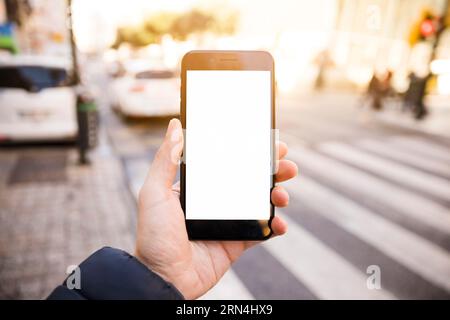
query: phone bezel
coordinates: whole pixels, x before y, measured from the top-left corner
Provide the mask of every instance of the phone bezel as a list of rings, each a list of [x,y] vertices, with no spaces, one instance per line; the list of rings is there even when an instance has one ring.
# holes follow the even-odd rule
[[[181,65],[181,91],[180,112],[183,129],[186,129],[186,72],[189,70],[263,70],[271,72],[271,124],[272,134],[276,129],[275,106],[275,88],[274,61],[270,53],[263,51],[190,51],[184,55]],[[270,238],[273,233],[271,225],[274,215],[274,207],[269,196],[270,206],[270,216],[269,220],[193,220],[185,218],[186,226],[189,238],[193,240],[264,240]],[[180,166],[180,200],[183,211],[185,213],[186,185],[186,165],[183,160]],[[272,160],[272,166],[274,166],[275,156],[275,140],[273,136],[271,140]],[[271,175],[271,192],[274,186],[275,176]]]

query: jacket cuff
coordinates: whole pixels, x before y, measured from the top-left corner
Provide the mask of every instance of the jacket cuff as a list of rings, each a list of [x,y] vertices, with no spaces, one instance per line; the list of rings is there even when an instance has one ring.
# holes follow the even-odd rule
[[[81,285],[79,289],[73,289],[76,293],[86,299],[98,299],[102,300],[117,299],[129,299],[142,300],[146,299],[157,300],[177,300],[184,299],[183,295],[171,284],[167,282],[158,275],[149,269],[134,257],[124,251],[109,247],[104,247],[94,253],[79,265]],[[61,287],[58,287],[49,297],[49,299],[56,299],[61,298]],[[66,280],[63,284],[64,289],[69,290],[66,286]]]

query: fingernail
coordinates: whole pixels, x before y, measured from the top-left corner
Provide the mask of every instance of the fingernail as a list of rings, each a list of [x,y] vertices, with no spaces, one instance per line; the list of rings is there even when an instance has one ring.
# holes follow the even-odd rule
[[[167,131],[168,132],[170,132],[171,131],[173,126],[174,126],[176,119],[171,119],[168,124]]]
[[[174,119],[171,119],[168,126],[167,134],[170,134],[170,141],[173,142],[179,142],[177,141],[181,140],[181,128],[180,128],[178,120]]]
[[[173,131],[174,127],[176,124],[176,119],[171,119],[169,122],[166,132],[166,136],[167,136],[171,135],[172,131]]]
[[[175,128],[177,129],[174,129],[171,135],[171,142],[177,142],[181,140],[181,129],[179,128]]]

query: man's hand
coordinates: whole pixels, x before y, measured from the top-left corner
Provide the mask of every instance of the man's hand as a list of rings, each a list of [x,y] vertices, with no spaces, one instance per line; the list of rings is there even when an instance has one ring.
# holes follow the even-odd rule
[[[186,299],[194,299],[200,297],[216,284],[233,263],[245,250],[258,242],[254,241],[189,241],[185,225],[184,214],[180,205],[178,184],[171,186],[177,174],[178,162],[183,149],[183,137],[181,123],[175,119],[171,119],[164,140],[154,159],[145,182],[139,194],[139,204],[136,257],[154,272],[173,285],[183,294]],[[291,161],[283,159],[287,152],[287,146],[283,143],[278,143],[279,164],[275,181],[280,182],[293,178],[297,175],[297,166]],[[289,199],[288,193],[280,186],[276,186],[271,193],[271,199],[273,204],[278,207],[284,207],[288,205]],[[272,222],[272,228],[275,236],[284,234],[288,228],[286,224],[280,217],[275,216]]]

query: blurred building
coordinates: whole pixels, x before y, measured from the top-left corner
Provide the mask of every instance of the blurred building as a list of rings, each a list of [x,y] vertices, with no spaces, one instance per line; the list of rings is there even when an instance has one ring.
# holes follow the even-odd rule
[[[10,23],[14,25],[14,36],[20,53],[34,55],[44,55],[69,57],[70,53],[69,36],[66,23],[67,2],[59,0],[0,0],[0,23]]]
[[[407,74],[412,71],[423,76],[429,69],[429,64],[433,48],[432,41],[417,41],[417,43],[411,43],[411,32],[416,32],[411,28],[417,28],[417,23],[425,10],[440,16],[445,15],[445,11],[448,4],[448,0],[361,0],[357,1],[349,0],[339,0],[339,11],[334,39],[330,45],[333,57],[337,67],[346,78],[356,85],[366,86],[374,71],[393,70],[395,74],[394,83],[395,87],[401,91],[405,90],[407,85]],[[450,35],[448,30],[443,33],[438,49],[436,58],[450,61]]]
[[[136,0],[127,2],[119,0],[73,0],[75,36],[79,50],[86,53],[106,51],[114,41],[117,26],[138,23],[153,13],[163,11],[184,11],[196,6],[213,12],[223,12],[217,8],[230,8],[238,12],[238,24],[235,34],[226,37],[213,35],[194,45],[170,42],[170,47],[164,54],[178,57],[188,50],[195,48],[222,49],[263,49],[271,51],[277,62],[277,77],[280,90],[288,92],[302,91],[319,82],[331,87],[365,87],[375,70],[382,71],[389,69],[394,71],[393,84],[398,91],[404,91],[408,85],[408,74],[412,71],[420,75],[428,73],[431,60],[439,60],[431,66],[434,73],[438,75],[435,87],[438,91],[450,93],[450,34],[448,30],[443,33],[440,46],[434,51],[432,41],[419,41],[412,46],[410,39],[411,30],[417,27],[417,22],[425,10],[441,15],[450,0],[318,0],[314,1],[270,0],[183,0],[172,1],[156,0],[152,1]],[[23,53],[70,56],[69,38],[66,26],[66,0],[0,0],[0,26],[6,22],[13,23],[19,50]]]
[[[6,7],[4,1],[0,1],[0,24],[2,24],[6,22],[7,16],[6,11]]]

